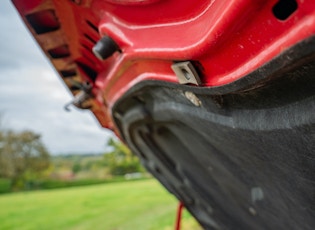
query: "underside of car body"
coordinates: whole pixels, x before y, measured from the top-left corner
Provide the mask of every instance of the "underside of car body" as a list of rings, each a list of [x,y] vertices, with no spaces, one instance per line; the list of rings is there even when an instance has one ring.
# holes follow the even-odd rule
[[[103,127],[114,131],[140,159],[142,163],[191,213],[205,229],[314,229],[315,223],[315,14],[315,2],[308,0],[214,0],[210,1],[146,0],[70,0],[66,1],[48,0],[12,0],[23,20],[75,98],[73,104],[82,109],[90,109]]]

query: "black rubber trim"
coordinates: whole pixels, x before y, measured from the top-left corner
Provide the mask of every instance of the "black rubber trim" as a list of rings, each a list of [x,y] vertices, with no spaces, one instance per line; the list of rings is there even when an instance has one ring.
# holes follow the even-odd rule
[[[315,183],[314,179],[315,169],[315,39],[312,37],[294,46],[251,74],[231,84],[214,88],[203,88],[156,81],[141,82],[128,91],[113,107],[114,120],[123,138],[134,153],[138,155],[144,165],[165,187],[179,199],[196,218],[205,229],[304,229],[311,230],[315,224]],[[194,97],[199,103],[193,103],[190,97]]]

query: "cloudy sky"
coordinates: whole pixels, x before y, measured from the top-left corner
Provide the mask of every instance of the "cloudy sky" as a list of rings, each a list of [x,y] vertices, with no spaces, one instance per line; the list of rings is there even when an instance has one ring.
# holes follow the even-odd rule
[[[0,106],[1,122],[3,127],[12,129],[18,131],[27,130],[31,130],[42,135],[42,140],[52,154],[77,153],[95,153],[104,152],[107,139],[113,134],[109,131],[105,130],[101,128],[97,121],[89,111],[85,111],[74,109],[69,113],[64,110],[63,106],[73,98],[57,75],[29,33],[24,26],[10,0],[3,0],[0,5]]]

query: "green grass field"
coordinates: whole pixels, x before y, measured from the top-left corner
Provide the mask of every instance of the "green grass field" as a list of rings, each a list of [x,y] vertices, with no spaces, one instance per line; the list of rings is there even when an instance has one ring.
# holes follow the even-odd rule
[[[155,180],[148,180],[123,182],[108,184],[62,189],[18,193],[12,194],[0,195],[0,229],[59,229],[73,229],[77,230],[86,229],[123,230],[169,230],[173,229],[177,201]],[[199,229],[196,223],[186,212],[184,216],[185,221],[184,225],[184,229]]]

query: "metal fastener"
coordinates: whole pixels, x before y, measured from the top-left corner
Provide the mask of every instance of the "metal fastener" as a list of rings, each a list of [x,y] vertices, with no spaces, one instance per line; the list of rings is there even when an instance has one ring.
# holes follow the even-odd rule
[[[196,106],[198,106],[198,107],[202,105],[202,103],[198,97],[193,93],[189,91],[186,91],[185,93],[185,97],[193,104]]]
[[[200,85],[201,83],[200,77],[199,76],[196,70],[193,65],[190,61],[185,61],[187,62],[182,62],[176,63],[171,66],[172,69],[176,75],[178,79],[180,84],[187,84],[192,83],[190,84]]]

